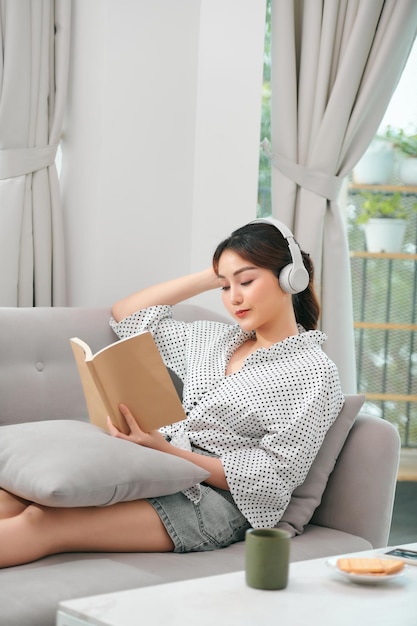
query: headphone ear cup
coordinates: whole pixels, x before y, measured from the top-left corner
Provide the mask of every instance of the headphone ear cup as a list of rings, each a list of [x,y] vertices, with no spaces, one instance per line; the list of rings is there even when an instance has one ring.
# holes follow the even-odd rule
[[[279,277],[279,282],[281,287],[284,292],[292,294],[300,293],[307,288],[309,281],[309,275],[307,270],[304,266],[295,269],[294,264],[289,264],[281,270]]]
[[[265,223],[274,226],[286,240],[290,251],[292,262],[283,268],[279,275],[279,283],[283,291],[290,294],[296,294],[302,292],[308,287],[310,278],[308,271],[303,263],[302,253],[298,244],[295,240],[293,235],[286,225],[273,218],[258,218],[249,223]]]
[[[293,264],[289,264],[282,269],[279,275],[279,282],[281,289],[285,292],[290,294],[294,293],[289,281],[289,276],[293,267]]]

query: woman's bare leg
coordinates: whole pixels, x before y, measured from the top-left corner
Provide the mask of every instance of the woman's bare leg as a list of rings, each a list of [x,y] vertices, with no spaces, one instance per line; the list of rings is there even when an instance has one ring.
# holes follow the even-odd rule
[[[88,551],[119,552],[167,552],[173,550],[173,543],[154,508],[145,500],[120,503],[106,507],[64,508],[49,508],[33,504],[29,506],[20,514],[14,517],[0,521],[0,567],[7,567],[33,561],[48,555],[64,552],[84,552]]]
[[[11,493],[5,490],[0,489],[0,520],[16,516],[23,512],[30,503],[30,502]]]

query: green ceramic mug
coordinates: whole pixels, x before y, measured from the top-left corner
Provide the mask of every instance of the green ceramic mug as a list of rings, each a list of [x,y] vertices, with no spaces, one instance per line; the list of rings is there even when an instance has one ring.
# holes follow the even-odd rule
[[[288,580],[290,545],[291,534],[287,531],[273,528],[262,528],[260,529],[250,529],[246,532],[245,539],[245,559],[246,581],[247,585],[256,589],[275,590],[283,589],[287,586]]]

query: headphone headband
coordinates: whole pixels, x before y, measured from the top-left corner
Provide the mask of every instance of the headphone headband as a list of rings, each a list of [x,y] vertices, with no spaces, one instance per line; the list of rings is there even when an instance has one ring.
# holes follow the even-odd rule
[[[286,239],[292,259],[292,263],[284,267],[279,274],[279,280],[281,288],[286,292],[292,294],[300,293],[306,289],[309,283],[309,274],[304,264],[300,248],[289,228],[283,223],[273,218],[258,218],[250,222],[250,224],[263,223],[274,226],[282,235]]]

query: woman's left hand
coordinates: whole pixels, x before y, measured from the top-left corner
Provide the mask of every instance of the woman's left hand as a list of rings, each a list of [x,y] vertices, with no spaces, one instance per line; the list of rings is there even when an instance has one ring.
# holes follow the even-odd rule
[[[145,432],[140,428],[132,414],[126,405],[120,404],[119,408],[130,430],[129,434],[122,433],[111,421],[109,417],[107,419],[108,428],[111,435],[140,445],[158,450],[168,452],[170,447],[170,445],[159,431],[157,430],[150,431],[149,433]]]

